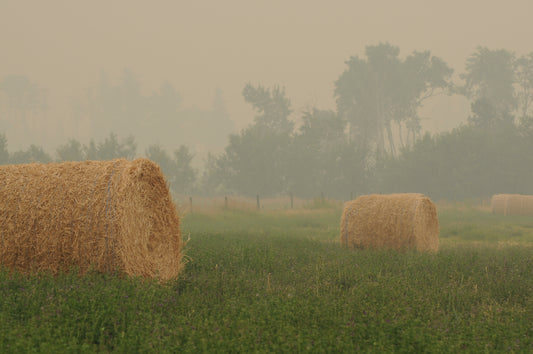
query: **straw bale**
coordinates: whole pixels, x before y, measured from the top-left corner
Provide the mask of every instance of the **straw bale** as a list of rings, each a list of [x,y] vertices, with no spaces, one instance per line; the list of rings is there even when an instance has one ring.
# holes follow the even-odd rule
[[[422,194],[408,193],[408,194],[372,195],[365,195],[346,203],[341,220],[341,243],[350,247],[359,248],[382,248],[399,250],[414,249],[419,251],[436,252],[439,246],[439,227],[436,207],[430,199]]]
[[[506,213],[506,195],[504,194],[498,194],[493,196],[491,199],[491,208],[492,214],[501,214],[505,215]]]
[[[491,199],[491,209],[493,214],[512,215],[533,216],[533,196],[529,195],[509,194],[496,194]]]
[[[164,281],[177,277],[182,267],[182,245],[178,213],[171,199],[166,181],[158,165],[147,159],[128,160],[117,159],[110,161],[92,161],[0,166],[0,263],[10,268],[25,271],[47,270],[56,273],[77,265],[82,273],[90,269],[105,272],[118,270],[126,274],[157,278]]]

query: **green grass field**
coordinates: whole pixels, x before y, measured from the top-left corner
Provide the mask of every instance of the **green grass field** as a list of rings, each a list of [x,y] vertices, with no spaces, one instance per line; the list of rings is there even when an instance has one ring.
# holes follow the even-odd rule
[[[188,263],[180,280],[165,286],[149,281],[101,274],[78,275],[75,271],[55,277],[44,274],[29,276],[0,271],[0,352],[158,352],[354,352],[530,352],[533,348],[533,218],[496,216],[476,208],[450,206],[439,208],[441,247],[437,254],[400,253],[392,251],[351,250],[341,247],[338,240],[341,209],[337,207],[255,212],[228,211],[188,214],[181,219],[184,237],[189,239],[186,248]]]

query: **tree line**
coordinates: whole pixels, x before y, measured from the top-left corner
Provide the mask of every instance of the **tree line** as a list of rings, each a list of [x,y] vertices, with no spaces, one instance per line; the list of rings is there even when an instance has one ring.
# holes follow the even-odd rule
[[[486,198],[495,193],[533,193],[533,117],[531,108],[533,101],[533,53],[519,58],[509,51],[480,47],[466,60],[466,71],[460,75],[461,83],[454,82],[452,69],[441,59],[427,52],[414,52],[402,59],[397,47],[385,43],[366,47],[365,57],[353,57],[346,61],[346,68],[335,82],[336,110],[321,110],[312,108],[303,113],[301,125],[296,129],[289,119],[290,101],[280,87],[269,88],[247,84],[243,91],[244,98],[256,111],[254,122],[238,134],[232,134],[224,153],[210,158],[207,165],[207,181],[211,180],[214,187],[249,195],[257,193],[267,195],[291,193],[303,197],[315,196],[322,191],[334,198],[345,199],[354,194],[401,192],[422,192],[438,199]],[[470,101],[471,111],[468,122],[448,133],[421,136],[419,109],[423,103],[438,94],[462,94]]]
[[[0,134],[0,165],[31,163],[37,162],[44,163],[70,161],[101,160],[110,160],[120,158],[133,159],[138,156],[136,139],[132,136],[120,140],[115,133],[110,133],[107,137],[99,141],[92,140],[85,145],[74,139],[56,148],[55,157],[44,151],[42,147],[31,145],[26,149],[10,153],[8,149],[8,141],[4,134]],[[195,191],[195,183],[198,172],[192,165],[194,155],[186,145],[182,145],[170,154],[159,145],[155,144],[149,146],[142,155],[158,163],[161,169],[170,185],[172,191],[177,194],[191,193]]]
[[[386,43],[366,47],[364,56],[355,56],[346,61],[346,67],[334,84],[335,110],[326,110],[310,107],[300,115],[298,124],[293,120],[291,103],[283,87],[246,84],[242,93],[244,100],[256,111],[252,123],[238,133],[230,134],[224,152],[207,156],[201,173],[190,166],[193,156],[186,144],[170,154],[155,144],[144,151],[146,156],[159,163],[177,193],[231,194],[271,196],[289,194],[304,198],[314,197],[322,193],[332,198],[345,199],[355,194],[399,192],[421,192],[437,199],[485,198],[495,193],[533,193],[533,116],[531,107],[533,102],[533,53],[519,57],[506,50],[480,47],[466,60],[465,72],[459,75],[461,83],[455,82],[454,71],[440,58],[434,56],[428,51],[415,51],[401,58],[399,48]],[[419,110],[424,103],[439,94],[459,94],[470,100],[471,112],[466,123],[447,133],[422,135]],[[98,143],[91,142],[87,147],[73,140],[57,149],[58,159],[111,158],[119,155],[134,156],[134,138],[119,143],[116,136],[112,134]],[[33,153],[34,160],[41,151],[33,146],[28,151],[11,154],[10,161],[22,160]]]

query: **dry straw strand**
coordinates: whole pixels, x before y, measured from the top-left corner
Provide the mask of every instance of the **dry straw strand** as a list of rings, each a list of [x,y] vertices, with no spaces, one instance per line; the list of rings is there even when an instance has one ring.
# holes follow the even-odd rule
[[[439,246],[439,227],[436,207],[430,199],[422,194],[412,193],[401,194],[379,195],[378,194],[361,196],[354,200],[346,203],[341,220],[341,242],[347,246],[357,248],[383,248],[400,250],[415,249],[419,251],[436,252]]]
[[[56,273],[77,265],[82,273],[91,268],[102,272],[118,270],[130,275],[153,277],[166,281],[177,277],[183,265],[182,244],[178,213],[171,199],[167,184],[158,165],[147,159],[132,160],[118,159],[110,161],[92,161],[0,166],[0,180],[4,182],[0,190],[0,263],[12,269],[18,269],[25,272],[46,270]]]

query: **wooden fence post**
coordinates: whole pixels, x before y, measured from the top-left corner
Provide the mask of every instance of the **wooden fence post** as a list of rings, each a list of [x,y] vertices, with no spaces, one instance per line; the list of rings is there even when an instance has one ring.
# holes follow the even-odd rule
[[[290,196],[290,201],[291,209],[293,209],[293,195],[291,191]]]

